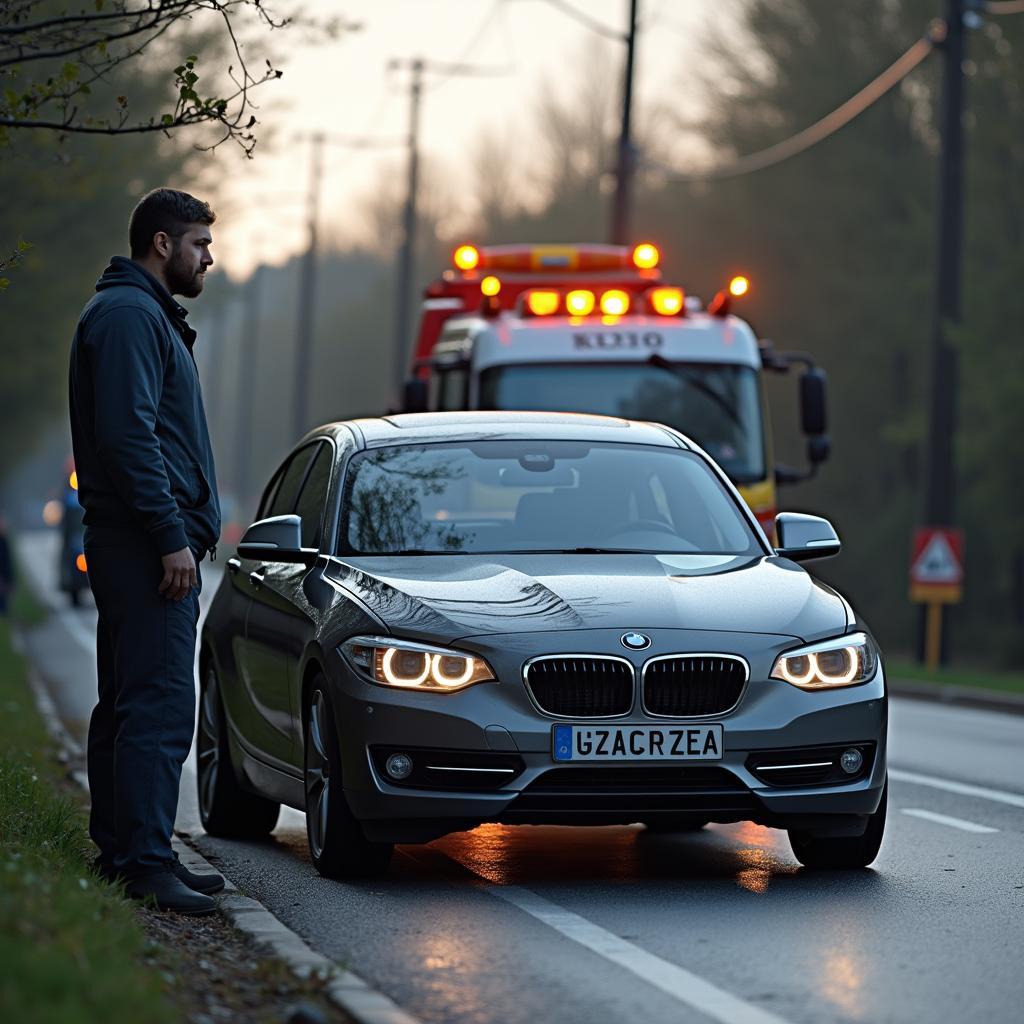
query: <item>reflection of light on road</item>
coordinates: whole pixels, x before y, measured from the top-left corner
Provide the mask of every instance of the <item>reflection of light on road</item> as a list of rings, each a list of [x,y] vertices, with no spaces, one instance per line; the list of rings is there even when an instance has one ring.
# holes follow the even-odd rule
[[[483,995],[483,987],[472,983],[487,967],[486,960],[492,953],[479,945],[479,937],[472,941],[463,938],[458,920],[451,920],[443,913],[435,917],[429,933],[417,936],[410,951],[414,962],[418,961],[420,966],[416,986],[431,1010],[430,1016],[443,1020],[458,1020],[472,1023],[492,1019]]]
[[[741,888],[758,895],[765,893],[780,865],[775,851],[776,837],[772,830],[748,821],[732,827],[730,830],[737,840],[744,844],[735,854],[742,865],[736,875],[737,882]]]
[[[631,879],[643,874],[643,869],[638,861],[635,840],[639,828],[615,826],[566,828],[550,826],[507,826],[487,823],[468,833],[454,833],[437,842],[436,846],[445,854],[494,884],[522,884],[542,878],[548,880],[577,880],[582,877]]]
[[[863,1011],[863,998],[861,992],[863,985],[863,969],[854,956],[847,952],[836,951],[825,955],[822,961],[823,977],[822,994],[828,999],[848,1014],[859,1017]]]

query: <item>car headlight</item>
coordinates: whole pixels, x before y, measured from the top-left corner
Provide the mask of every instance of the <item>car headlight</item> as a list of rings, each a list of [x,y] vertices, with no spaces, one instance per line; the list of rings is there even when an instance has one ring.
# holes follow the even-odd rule
[[[872,642],[865,633],[860,632],[801,647],[784,653],[777,658],[770,676],[806,690],[820,690],[855,685],[870,679],[875,673],[877,658]]]
[[[377,637],[355,637],[341,645],[341,651],[352,666],[373,683],[389,687],[436,692],[454,692],[475,684],[496,679],[492,669],[482,658],[457,651],[413,642]]]

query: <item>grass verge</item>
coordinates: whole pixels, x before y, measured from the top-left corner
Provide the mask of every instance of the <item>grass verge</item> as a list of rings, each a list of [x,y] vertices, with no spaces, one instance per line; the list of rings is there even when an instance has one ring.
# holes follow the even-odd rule
[[[110,887],[96,881],[87,869],[90,848],[81,807],[62,793],[47,734],[33,702],[24,661],[11,645],[11,622],[0,619],[0,966],[0,1020],[49,1024],[161,1024],[177,1017],[163,994],[160,973],[145,963],[150,951],[131,907]],[[36,612],[25,596],[21,608],[31,620]]]
[[[974,670],[962,668],[942,668],[932,671],[923,666],[907,660],[887,659],[886,670],[889,677],[893,679],[904,679],[931,683],[936,685],[988,690],[1024,695],[1024,673],[987,670]]]

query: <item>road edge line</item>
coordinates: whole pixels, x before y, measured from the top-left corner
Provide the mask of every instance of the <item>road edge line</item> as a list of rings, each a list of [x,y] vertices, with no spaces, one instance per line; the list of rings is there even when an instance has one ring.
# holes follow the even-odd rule
[[[948,706],[959,706],[1006,714],[1024,715],[1024,697],[996,690],[958,686],[953,684],[934,684],[922,681],[901,679],[887,679],[890,696],[911,700]]]
[[[358,1024],[421,1024],[421,1022],[356,974],[343,968],[322,954],[315,951],[296,933],[290,929],[256,899],[242,894],[231,880],[225,877],[225,892],[217,897],[218,909],[241,931],[261,947],[268,949],[301,980],[316,977],[322,980],[326,997]],[[34,701],[49,734],[69,763],[82,757],[82,748],[64,725],[43,679],[31,662],[27,662],[28,678]],[[217,870],[194,848],[175,835],[172,844],[185,866],[203,873]],[[84,771],[72,770],[69,776],[88,793],[88,780]]]

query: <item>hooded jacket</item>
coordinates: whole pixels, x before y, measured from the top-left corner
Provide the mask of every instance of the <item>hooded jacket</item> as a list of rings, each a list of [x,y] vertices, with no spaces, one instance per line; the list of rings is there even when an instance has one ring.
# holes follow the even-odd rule
[[[220,532],[220,514],[213,457],[197,368],[192,352],[197,333],[186,324],[187,313],[156,278],[132,260],[114,256],[96,285],[97,293],[82,311],[70,353],[70,413],[72,438],[87,544],[118,535],[128,528],[145,530],[162,556],[189,546],[198,558],[214,548]]]

